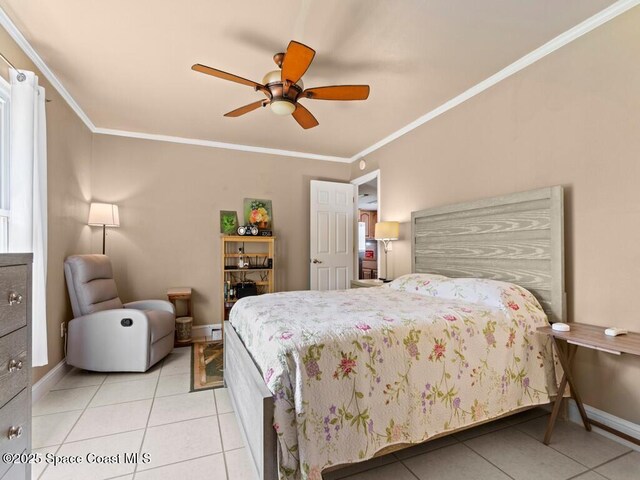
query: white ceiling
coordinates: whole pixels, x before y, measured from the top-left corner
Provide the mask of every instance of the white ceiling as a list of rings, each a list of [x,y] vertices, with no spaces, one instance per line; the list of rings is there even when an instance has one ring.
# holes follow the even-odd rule
[[[345,157],[350,157],[444,103],[611,4],[613,0],[431,0],[379,1],[369,0],[285,0],[272,5],[258,0],[227,2],[196,0],[179,3],[167,0],[60,0],[53,2],[30,0],[0,0],[0,5],[82,109],[97,127]],[[284,49],[291,38],[315,48],[317,56],[304,78],[306,87],[340,84],[371,84],[371,97],[365,102],[303,101],[320,122],[320,126],[304,132],[292,118],[275,116],[266,108],[238,118],[223,118],[224,113],[262,97],[250,88],[190,71],[192,63],[202,63],[260,82],[264,73],[275,68],[271,56]]]

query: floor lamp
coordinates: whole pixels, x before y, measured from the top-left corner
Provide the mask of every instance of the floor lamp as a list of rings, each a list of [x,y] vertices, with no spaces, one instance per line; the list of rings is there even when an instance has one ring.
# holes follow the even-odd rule
[[[379,222],[375,224],[375,233],[374,235],[375,239],[382,242],[384,246],[385,260],[385,276],[380,280],[387,280],[387,263],[388,259],[387,257],[389,242],[395,240],[399,239],[399,223],[390,221],[388,222]]]
[[[93,226],[101,226],[103,230],[102,255],[105,255],[106,231],[106,227],[118,227],[120,226],[118,206],[114,204],[98,203],[91,203],[89,215],[88,225]]]

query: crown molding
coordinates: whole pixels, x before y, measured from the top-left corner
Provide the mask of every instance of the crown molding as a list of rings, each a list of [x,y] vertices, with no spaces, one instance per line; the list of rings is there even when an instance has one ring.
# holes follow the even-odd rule
[[[42,73],[45,77],[64,99],[68,104],[91,131],[95,132],[95,126],[90,119],[69,93],[44,61],[26,39],[17,27],[2,8],[0,8],[0,23],[22,50]]]
[[[640,4],[640,0],[620,0],[572,28],[568,30],[479,83],[441,105],[379,141],[351,157],[351,163],[357,161],[426,123],[434,119],[518,72],[580,37]]]
[[[349,157],[342,157],[254,146],[172,136],[101,128],[95,125],[32,46],[2,8],[0,6],[0,23],[19,46],[78,116],[92,133],[168,142],[233,150],[299,158],[346,163],[350,162]]]
[[[299,158],[346,163],[351,162],[350,158],[325,155],[310,153],[254,146],[221,142],[216,141],[164,135],[100,128],[99,127],[94,129],[94,133],[108,135],[175,143],[224,149],[266,154]]]
[[[200,146],[308,159],[346,163],[352,163],[379,149],[424,124],[434,119],[486,90],[589,32],[640,4],[640,0],[619,0],[613,4],[572,28],[568,30],[479,83],[377,142],[349,158],[302,152],[206,140],[130,131],[119,130],[96,127],[87,115],[35,50],[29,43],[3,9],[0,6],[0,23],[19,46],[86,125],[92,133]]]

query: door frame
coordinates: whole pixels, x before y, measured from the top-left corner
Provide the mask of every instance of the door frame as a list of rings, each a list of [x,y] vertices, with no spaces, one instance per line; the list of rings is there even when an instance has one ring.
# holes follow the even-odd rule
[[[379,168],[368,173],[354,179],[349,182],[356,186],[355,187],[354,216],[354,276],[359,276],[358,261],[358,247],[357,243],[358,235],[358,224],[359,218],[358,214],[359,186],[369,182],[377,178],[377,218],[380,222],[381,214],[381,172]],[[378,276],[380,276],[381,260],[381,256],[379,251],[376,259],[377,265]]]

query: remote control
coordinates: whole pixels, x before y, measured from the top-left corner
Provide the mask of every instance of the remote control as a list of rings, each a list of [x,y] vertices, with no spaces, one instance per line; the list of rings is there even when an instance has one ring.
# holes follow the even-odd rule
[[[611,328],[607,328],[604,333],[609,336],[614,336],[623,335],[628,333],[628,331],[629,330],[620,328],[613,327]]]
[[[565,332],[571,331],[570,330],[570,325],[566,323],[558,322],[552,324],[552,329],[556,331]]]

